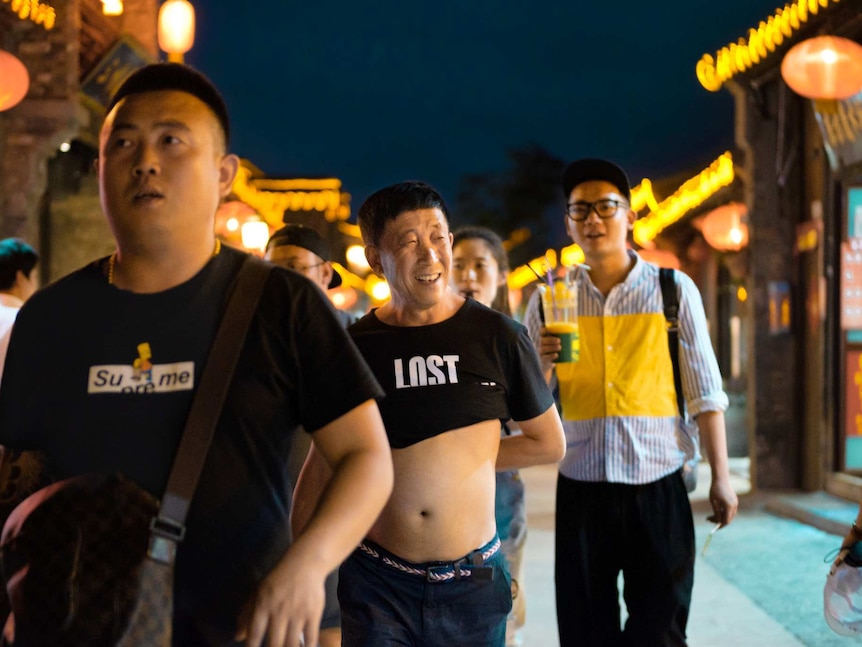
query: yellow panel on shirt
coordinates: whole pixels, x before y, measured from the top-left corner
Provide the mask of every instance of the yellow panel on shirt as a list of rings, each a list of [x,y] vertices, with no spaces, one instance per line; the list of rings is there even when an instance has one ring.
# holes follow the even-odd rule
[[[673,370],[668,348],[668,339],[665,316],[660,313],[630,314],[604,317],[582,316],[578,318],[580,338],[580,358],[578,362],[556,364],[564,420],[584,420],[612,416],[672,417],[677,415],[676,398],[673,381]]]

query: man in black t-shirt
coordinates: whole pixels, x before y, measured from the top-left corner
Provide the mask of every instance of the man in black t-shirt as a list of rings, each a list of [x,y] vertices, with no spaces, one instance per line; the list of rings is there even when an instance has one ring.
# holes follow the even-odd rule
[[[134,72],[113,97],[101,132],[98,164],[101,201],[117,242],[117,251],[41,291],[22,308],[12,336],[0,398],[0,442],[8,449],[42,451],[58,479],[88,472],[121,472],[157,497],[162,494],[183,426],[229,290],[245,255],[221,246],[214,236],[214,219],[219,200],[230,192],[239,159],[226,152],[229,132],[226,107],[216,89],[199,73],[178,64],[154,64]],[[315,645],[324,601],[324,579],[355,546],[378,515],[391,490],[392,466],[377,404],[380,388],[335,316],[333,308],[311,283],[284,269],[272,269],[244,345],[188,517],[185,539],[179,544],[176,563],[173,644],[179,646],[286,645]],[[286,471],[287,457],[300,426],[313,434],[315,445],[337,474],[303,533],[292,540],[288,524],[293,484]]]
[[[394,458],[395,484],[392,496],[366,538],[338,571],[344,646],[367,647],[395,644],[418,644],[429,647],[461,645],[503,647],[506,617],[512,605],[509,575],[504,564],[495,522],[495,470],[557,462],[565,453],[561,422],[526,330],[511,319],[449,290],[452,240],[444,201],[434,189],[416,181],[379,190],[361,206],[358,217],[371,269],[390,283],[391,300],[348,329],[387,395],[379,402]],[[321,471],[313,449],[300,480],[297,500],[320,487]],[[518,421],[524,434],[500,439],[500,421],[512,418]]]

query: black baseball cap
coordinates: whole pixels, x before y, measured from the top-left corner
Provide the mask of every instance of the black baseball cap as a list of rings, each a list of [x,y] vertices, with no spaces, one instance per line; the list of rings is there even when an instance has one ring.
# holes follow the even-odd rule
[[[629,203],[631,202],[631,191],[628,178],[622,168],[612,162],[596,158],[587,158],[574,161],[565,168],[562,177],[562,186],[567,200],[574,187],[584,182],[600,180],[608,182],[616,187]]]
[[[327,262],[331,261],[331,250],[329,242],[324,238],[313,228],[298,224],[289,224],[273,232],[266,246],[267,251],[275,247],[290,245],[304,248],[315,254],[323,260]],[[342,279],[337,270],[333,269],[333,273],[328,288],[334,288],[342,285]]]
[[[126,78],[108,103],[106,112],[110,112],[118,102],[129,95],[148,92],[170,90],[181,91],[193,95],[207,105],[216,116],[223,131],[225,143],[229,145],[230,135],[230,126],[227,108],[224,99],[211,81],[199,71],[183,64],[168,62],[150,64],[138,69]]]

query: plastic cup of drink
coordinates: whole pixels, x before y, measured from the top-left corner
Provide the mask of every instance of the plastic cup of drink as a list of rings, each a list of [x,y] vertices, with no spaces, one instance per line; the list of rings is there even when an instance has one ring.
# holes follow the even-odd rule
[[[579,360],[579,353],[580,347],[577,314],[577,295],[576,286],[559,281],[554,283],[552,288],[546,285],[539,286],[541,293],[543,310],[546,328],[549,333],[559,338],[561,342],[561,349],[554,362],[559,363],[575,362]]]

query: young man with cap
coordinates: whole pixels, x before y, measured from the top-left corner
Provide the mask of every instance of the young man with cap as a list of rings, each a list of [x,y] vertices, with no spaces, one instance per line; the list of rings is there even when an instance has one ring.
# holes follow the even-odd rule
[[[277,265],[304,275],[313,282],[323,291],[342,285],[342,278],[332,265],[330,243],[313,228],[298,224],[288,224],[272,234],[266,246],[265,259]],[[336,313],[346,328],[355,319],[348,313],[340,310]]]
[[[560,466],[557,489],[555,575],[560,647],[622,645],[641,647],[683,645],[692,589],[695,552],[692,512],[681,472],[685,456],[678,439],[679,412],[677,405],[658,267],[641,259],[626,243],[637,214],[630,207],[630,185],[623,169],[602,159],[584,159],[571,163],[563,174],[567,234],[584,249],[587,266],[573,269],[578,280],[580,360],[572,363],[553,363],[561,348],[559,338],[549,334],[540,321],[540,299],[531,298],[525,320],[542,359],[547,378],[558,380],[568,450]],[[679,355],[684,396],[689,414],[696,420],[712,470],[710,494],[714,522],[727,526],[736,514],[738,502],[729,480],[723,411],[728,404],[708,334],[704,310],[696,286],[684,273],[674,272],[679,299]],[[622,571],[628,619],[621,630],[617,578]]]
[[[225,103],[211,82],[187,66],[169,63],[145,66],[132,74],[120,87],[110,103],[100,136],[98,170],[101,202],[115,237],[118,250],[35,294],[22,308],[12,336],[0,398],[0,443],[11,449],[42,451],[59,479],[90,472],[122,474],[160,498],[222,310],[245,254],[220,245],[213,232],[218,201],[230,192],[239,158],[227,153],[229,129]],[[254,314],[187,519],[185,538],[179,543],[175,570],[173,644],[179,646],[297,646],[316,644],[324,600],[324,579],[362,539],[391,492],[392,462],[375,398],[382,392],[318,289],[292,272],[273,267]],[[316,445],[335,473],[303,535],[291,538],[288,524],[292,485],[284,467],[299,425],[313,433]],[[152,368],[144,377],[133,369],[136,359],[145,358]]]
[[[526,330],[512,319],[453,292],[449,286],[452,261],[452,239],[444,200],[432,187],[420,182],[406,182],[376,191],[359,209],[358,220],[371,269],[390,283],[391,299],[348,329],[386,392],[380,406],[392,450],[395,473],[394,493],[366,538],[339,569],[339,593],[345,647],[373,647],[395,645],[504,647],[507,614],[512,607],[511,584],[495,529],[495,471],[559,461],[565,447],[559,417]],[[512,418],[518,421],[523,434],[500,438],[500,422]],[[313,448],[299,484],[303,489],[315,463]]]
[[[330,245],[315,229],[299,224],[288,224],[272,234],[266,246],[265,258],[274,264],[301,274],[317,285],[322,292],[342,284],[341,275],[332,267]],[[327,576],[325,588],[326,598],[319,639],[319,647],[338,647],[342,644],[340,624],[340,609],[337,598],[337,569]],[[302,433],[292,447],[288,460],[288,471],[296,482],[312,442],[310,435]],[[298,536],[304,529],[316,505],[316,500],[312,506],[303,501],[291,509],[291,527],[294,535]],[[334,310],[344,328],[354,321],[353,317],[347,312]]]

